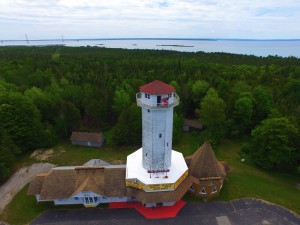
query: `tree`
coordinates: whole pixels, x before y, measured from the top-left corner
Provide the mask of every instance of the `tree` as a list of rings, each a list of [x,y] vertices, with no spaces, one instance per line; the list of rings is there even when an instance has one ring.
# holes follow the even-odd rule
[[[192,97],[194,102],[198,105],[203,98],[206,94],[209,88],[209,84],[205,81],[201,80],[197,80],[192,86]]]
[[[18,149],[17,148],[9,137],[5,132],[3,128],[2,130],[0,126],[0,182],[6,180],[4,179],[8,178],[11,173],[11,166],[15,157],[14,158],[14,154],[18,153]]]
[[[122,110],[130,105],[131,97],[130,99],[129,93],[122,89],[117,89],[115,92],[113,102],[113,109],[118,112],[121,112]]]
[[[210,89],[209,89],[207,93],[203,99],[200,105],[201,106],[200,110],[197,110],[198,113],[200,117],[200,121],[204,124],[204,126],[207,130],[210,139],[211,139],[217,143],[220,141],[223,136],[224,130],[224,124],[226,117],[225,112],[225,108],[226,106],[224,102],[218,95],[216,91],[212,88]]]
[[[262,120],[266,119],[270,113],[273,105],[273,102],[272,97],[270,93],[266,88],[262,86],[257,86],[259,87],[254,88],[253,93],[254,104],[253,113],[253,126],[251,127],[254,127],[259,124]]]
[[[296,152],[296,147],[298,131],[296,127],[290,122],[288,118],[284,117],[278,118],[270,118],[265,120],[258,126],[253,130],[251,136],[252,136],[250,154],[254,163],[263,168],[268,169],[274,168],[281,169],[290,169],[294,167],[295,163],[294,156]]]
[[[35,87],[31,87],[33,88],[27,89],[24,93],[24,95],[27,96],[32,99],[32,100],[37,107],[40,112],[42,117],[42,121],[46,122],[53,123],[55,115],[55,111],[57,110],[57,105],[55,99],[55,98],[52,94],[42,90],[42,89]]]
[[[250,97],[246,96],[245,97],[241,97],[235,101],[234,110],[233,114],[234,114],[235,125],[239,134],[244,134],[245,130],[248,128],[251,123],[252,116],[253,110],[253,105],[252,100]]]
[[[137,107],[135,103],[134,103],[129,107],[124,109],[121,113],[118,119],[117,123],[112,129],[112,144],[115,145],[129,144],[134,145],[141,143],[142,137],[142,127],[141,108]]]
[[[173,144],[175,144],[179,142],[181,133],[182,133],[183,127],[183,115],[181,114],[177,114],[179,113],[174,112],[173,121]]]
[[[43,147],[46,139],[42,123],[40,114],[38,110],[34,104],[31,99],[17,92],[2,92],[0,95],[0,117],[1,125],[7,134],[16,144],[21,150],[27,150],[38,147]]]

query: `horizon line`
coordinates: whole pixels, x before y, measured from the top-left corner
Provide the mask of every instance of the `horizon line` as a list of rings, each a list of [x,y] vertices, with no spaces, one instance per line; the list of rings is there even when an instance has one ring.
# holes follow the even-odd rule
[[[168,38],[136,38],[138,37],[132,38],[133,37],[129,38],[63,38],[41,39],[0,39],[1,42],[8,41],[63,41],[61,42],[70,40],[68,41],[91,40],[195,40],[210,41],[225,40],[244,41],[300,41],[300,38],[277,38],[271,39],[251,38],[176,38],[172,37]]]

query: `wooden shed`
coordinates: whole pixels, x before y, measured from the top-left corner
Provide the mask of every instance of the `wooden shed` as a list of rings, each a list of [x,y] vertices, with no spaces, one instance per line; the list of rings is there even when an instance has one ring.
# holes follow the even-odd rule
[[[73,145],[79,145],[83,146],[96,147],[98,148],[102,146],[104,142],[105,139],[103,133],[98,133],[80,132],[72,132],[70,139]]]
[[[203,129],[203,124],[196,120],[186,119],[184,119],[183,130],[184,131],[188,132],[189,131],[193,130],[200,131]]]

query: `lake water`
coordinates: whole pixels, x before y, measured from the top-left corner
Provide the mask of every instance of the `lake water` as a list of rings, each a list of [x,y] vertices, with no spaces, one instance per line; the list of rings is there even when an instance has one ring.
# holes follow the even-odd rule
[[[29,44],[25,41],[1,41],[0,46],[19,45],[39,46],[40,45],[53,45],[78,46],[95,46],[111,48],[141,49],[176,50],[174,51],[193,52],[201,51],[208,52],[221,52],[250,55],[261,56],[275,55],[285,57],[292,56],[300,58],[300,40],[227,40],[213,40],[179,39],[102,39],[84,40],[86,39],[72,40],[41,40],[35,41],[29,40]]]

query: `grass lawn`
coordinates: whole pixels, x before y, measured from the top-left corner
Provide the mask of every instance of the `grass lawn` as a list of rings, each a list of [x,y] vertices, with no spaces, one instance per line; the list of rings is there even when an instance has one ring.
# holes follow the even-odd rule
[[[223,140],[220,146],[215,151],[216,155],[219,160],[224,160],[228,162],[231,169],[224,183],[220,196],[211,200],[229,200],[246,197],[252,197],[266,200],[280,205],[290,209],[300,214],[300,190],[295,189],[297,178],[286,174],[282,174],[258,169],[249,163],[245,162],[241,162],[239,154],[239,143],[227,140]],[[67,143],[63,143],[53,149],[55,154],[45,161],[58,165],[81,165],[90,159],[95,158],[100,158],[114,164],[126,163],[126,156],[140,147],[126,147],[114,149],[106,147],[98,149],[83,147],[73,146]],[[3,220],[11,224],[25,224],[30,222],[44,211],[53,208],[62,208],[61,206],[54,206],[48,203],[46,204],[37,203],[35,197],[26,195],[28,184],[15,197],[0,216],[0,220]],[[190,155],[200,147],[204,139],[195,133],[184,133],[181,138],[179,143],[174,145],[173,149],[182,152],[184,156]],[[34,163],[39,161],[33,159],[29,159],[29,154],[26,154],[18,159],[16,168]],[[200,202],[204,200],[188,194],[183,198],[188,201],[196,201]],[[63,208],[73,208],[74,206],[64,206]],[[77,208],[83,206],[76,206]]]
[[[141,148],[136,146],[112,148],[104,146],[101,148],[93,148],[81,146],[74,146],[69,143],[65,142],[53,148],[54,154],[43,162],[46,162],[61,166],[65,166],[69,165],[70,166],[81,165],[90,160],[91,159],[101,159],[110,163],[115,164],[125,164],[127,155],[133,152],[139,148]],[[33,164],[31,163],[41,162],[41,161],[34,159],[30,158],[30,153],[26,153],[18,157],[15,167],[15,169],[26,166]]]

